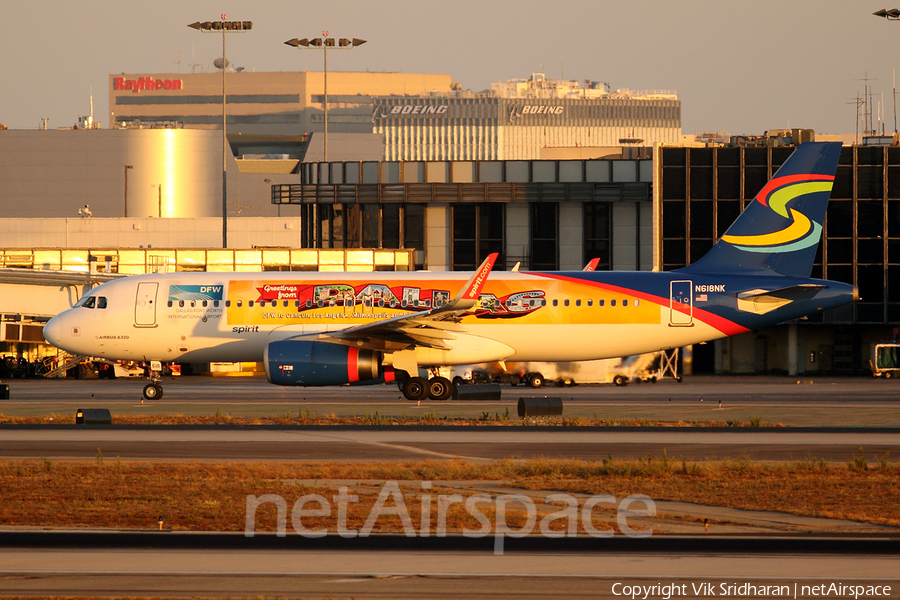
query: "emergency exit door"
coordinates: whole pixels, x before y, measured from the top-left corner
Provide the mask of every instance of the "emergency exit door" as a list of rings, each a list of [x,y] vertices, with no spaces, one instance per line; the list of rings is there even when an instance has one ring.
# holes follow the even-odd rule
[[[135,327],[156,327],[156,302],[159,284],[154,282],[143,282],[138,284],[135,309]]]
[[[670,281],[670,326],[692,326],[692,281],[688,280]]]

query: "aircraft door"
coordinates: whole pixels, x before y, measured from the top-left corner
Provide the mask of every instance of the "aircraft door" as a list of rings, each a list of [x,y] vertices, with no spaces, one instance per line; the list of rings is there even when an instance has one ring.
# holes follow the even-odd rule
[[[670,281],[670,326],[692,326],[692,281],[688,280]]]
[[[135,309],[135,327],[156,327],[156,301],[159,284],[154,282],[143,282],[138,284]]]

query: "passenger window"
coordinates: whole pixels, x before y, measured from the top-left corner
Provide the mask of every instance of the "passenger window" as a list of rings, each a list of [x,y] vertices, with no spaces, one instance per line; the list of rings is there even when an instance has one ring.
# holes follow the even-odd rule
[[[242,300],[238,300],[236,304],[237,307],[242,307]]]
[[[577,299],[575,303],[576,306],[579,307],[581,306],[581,299]]]
[[[610,305],[611,307],[615,307],[616,305],[616,301],[615,299],[611,299]]]
[[[283,303],[283,307],[285,307],[285,308],[289,306],[289,302],[286,300],[284,300]]]
[[[634,308],[639,306],[639,299],[635,299],[633,303]]]
[[[231,305],[231,301],[230,300],[226,300],[225,302],[225,306],[228,307],[232,306]]]
[[[558,306],[558,301],[557,299],[553,299],[552,304],[554,307]]]
[[[569,299],[565,299],[564,302],[564,306],[568,307],[570,303]]]
[[[295,300],[295,307],[299,308],[300,306],[300,302],[299,300]]]
[[[208,306],[208,302],[207,300],[203,300],[202,303],[202,307],[204,307],[204,308]]]
[[[542,307],[546,306],[547,302],[546,299],[542,299],[541,301],[541,305]]]
[[[213,303],[213,307],[219,307],[219,300],[214,300]]]
[[[250,300],[249,302],[248,300],[248,307],[253,307],[254,305],[254,301]]]
[[[587,302],[587,306],[590,307],[593,305],[593,301],[592,299],[588,299]]]
[[[185,302],[182,300],[180,301],[179,302],[179,307],[183,307],[185,306]]]
[[[312,304],[312,301],[310,300],[306,300],[306,308],[311,308]]]
[[[196,303],[195,301],[191,301],[190,304],[190,305],[192,308],[195,307]]]
[[[107,298],[105,297],[99,297],[98,300],[98,309],[103,309],[107,308]]]
[[[628,305],[628,301],[627,299],[623,299],[622,303],[623,307],[627,307]]]
[[[605,301],[604,299],[600,299],[598,302],[598,306],[602,307],[605,305]]]
[[[169,308],[173,307],[173,301],[169,300],[167,303],[167,305]]]

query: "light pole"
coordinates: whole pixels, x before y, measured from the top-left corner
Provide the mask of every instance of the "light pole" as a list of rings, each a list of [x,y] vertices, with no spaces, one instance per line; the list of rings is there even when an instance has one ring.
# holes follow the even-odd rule
[[[324,161],[328,163],[328,107],[327,84],[327,52],[328,48],[337,49],[350,49],[366,43],[366,40],[355,38],[350,39],[344,38],[339,39],[336,44],[334,38],[327,37],[329,33],[328,31],[322,31],[322,38],[306,39],[308,38],[299,39],[295,38],[284,43],[295,48],[316,49],[322,48],[324,61],[323,80],[324,140]]]
[[[249,31],[252,27],[252,21],[227,21],[227,15],[221,14],[221,21],[209,22],[197,22],[187,25],[197,31],[215,33],[221,31],[223,52],[222,61],[222,123],[223,127],[222,178],[222,242],[223,248],[227,248],[227,168],[226,103],[226,69],[227,65],[226,54],[226,33]]]

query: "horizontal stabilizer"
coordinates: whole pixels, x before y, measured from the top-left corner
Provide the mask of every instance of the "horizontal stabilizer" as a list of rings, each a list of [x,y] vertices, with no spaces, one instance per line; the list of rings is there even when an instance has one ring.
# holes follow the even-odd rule
[[[771,291],[758,289],[745,292],[738,295],[737,301],[739,310],[756,314],[765,314],[795,301],[809,300],[815,297],[826,286],[818,284],[801,284]]]

